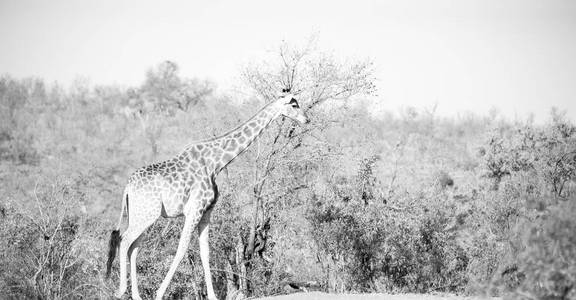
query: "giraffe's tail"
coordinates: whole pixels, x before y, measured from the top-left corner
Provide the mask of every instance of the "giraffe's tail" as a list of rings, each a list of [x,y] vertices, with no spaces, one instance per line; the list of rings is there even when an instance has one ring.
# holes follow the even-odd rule
[[[112,231],[110,235],[109,246],[107,265],[106,274],[106,279],[110,276],[112,264],[116,255],[117,250],[119,246],[121,240],[120,229],[125,208],[128,211],[128,194],[125,190],[122,201],[122,206],[118,225],[116,229]]]

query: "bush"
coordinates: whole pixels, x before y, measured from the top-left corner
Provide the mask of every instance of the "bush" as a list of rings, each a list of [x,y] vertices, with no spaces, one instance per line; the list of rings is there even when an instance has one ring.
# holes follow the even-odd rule
[[[569,202],[563,203],[556,207],[551,208],[549,212],[535,220],[532,225],[526,228],[524,240],[525,246],[518,259],[518,271],[525,277],[520,286],[520,290],[530,293],[540,299],[576,299],[576,218],[576,198]]]
[[[335,193],[313,196],[308,209],[307,219],[311,224],[311,234],[317,246],[319,258],[327,257],[323,263],[325,276],[324,285],[328,290],[341,292],[345,291],[364,292],[386,291],[419,292],[441,291],[458,292],[463,290],[467,282],[466,271],[468,264],[467,254],[457,241],[454,226],[451,227],[456,212],[446,198],[446,194],[436,189],[417,200],[422,200],[428,197],[434,200],[429,202],[411,201],[417,205],[403,209],[396,209],[381,201],[374,201],[377,194],[370,193],[371,199],[366,199],[366,193],[358,193],[354,185],[339,185],[330,189]],[[372,172],[366,172],[366,163],[374,160],[362,160],[358,178],[363,178],[369,182],[375,182]],[[340,179],[339,181],[356,183],[357,179]]]
[[[558,197],[565,198],[572,193],[570,186],[576,177],[576,126],[556,114],[552,114],[552,124],[542,127],[535,127],[529,124],[524,126],[517,126],[510,131],[501,129],[494,131],[488,140],[488,148],[484,157],[487,177],[494,179],[494,189],[497,189],[501,181],[505,176],[521,172],[534,174],[544,179],[548,184],[548,190]]]
[[[446,171],[441,170],[436,172],[433,175],[433,181],[434,179],[433,185],[441,190],[443,190],[454,185],[454,181]]]
[[[24,205],[10,205],[1,221],[1,233],[2,248],[6,250],[0,258],[3,267],[0,276],[4,285],[0,286],[2,294],[14,298],[28,298],[51,299],[107,297],[108,293],[99,279],[101,253],[97,252],[103,243],[97,239],[93,240],[89,238],[89,232],[98,232],[97,228],[89,226],[77,214],[77,203],[82,194],[75,186],[73,181],[60,179],[54,182],[43,182],[37,185],[34,191],[33,199],[26,201]]]
[[[574,298],[575,232],[576,127],[556,112],[546,125],[500,123],[483,142],[480,134],[497,123],[494,118],[445,120],[409,108],[401,119],[390,113],[376,120],[363,105],[330,106],[310,112],[314,122],[301,130],[278,124],[221,177],[221,198],[214,213],[210,246],[214,285],[220,299],[238,291],[251,297],[290,292],[287,282],[317,289],[319,281],[326,290],[344,292],[486,292],[493,295],[508,293],[525,298]],[[148,161],[164,158],[181,148],[183,141],[212,136],[234,126],[254,109],[254,104],[240,104],[212,95],[212,86],[205,82],[179,78],[176,65],[165,63],[150,71],[144,84],[137,88],[99,87],[92,89],[81,81],[66,91],[56,85],[47,92],[42,81],[32,79],[16,80],[4,75],[0,80],[0,191],[3,196],[0,208],[0,295],[15,298],[108,298],[117,286],[117,276],[105,283],[101,276],[110,224],[118,219],[120,193],[130,171]],[[153,297],[173,260],[184,220],[160,220],[150,228],[140,251],[138,268],[142,297]],[[193,238],[188,255],[181,264],[167,292],[167,298],[203,298],[205,289],[197,242]],[[320,61],[323,72],[311,74],[325,83],[354,81],[364,72],[336,72],[338,78],[328,76],[335,71],[330,59]],[[268,94],[269,75],[253,69],[255,87]],[[34,175],[55,179],[41,181],[33,192]],[[481,158],[472,156],[468,146],[479,147]],[[328,88],[331,95],[341,95],[336,86]],[[484,181],[478,171],[484,171],[491,182]],[[321,91],[319,102],[331,97]],[[371,90],[370,85],[355,90]]]
[[[312,224],[312,235],[316,242],[320,252],[318,256],[327,259],[324,263],[326,276],[325,285],[330,291],[372,291],[376,289],[376,262],[379,250],[384,242],[384,232],[374,223],[370,224],[359,218],[357,209],[365,212],[364,206],[356,203],[343,207],[316,202],[310,209],[308,218]]]

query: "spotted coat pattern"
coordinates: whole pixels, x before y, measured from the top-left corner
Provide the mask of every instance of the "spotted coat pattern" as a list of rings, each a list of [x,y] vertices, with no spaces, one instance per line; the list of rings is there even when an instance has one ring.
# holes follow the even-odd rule
[[[176,254],[169,270],[156,295],[156,299],[161,299],[165,292],[178,265],[187,249],[192,230],[197,227],[199,233],[200,251],[209,299],[216,299],[212,286],[208,257],[208,228],[211,211],[218,198],[218,189],[215,181],[216,175],[246,149],[276,117],[283,115],[305,123],[307,120],[292,95],[287,95],[272,102],[245,123],[228,133],[216,138],[193,143],[176,156],[164,161],[140,168],[130,176],[124,192],[123,203],[128,215],[128,227],[121,236],[119,251],[120,263],[120,285],[115,297],[122,297],[127,287],[127,259],[130,257],[132,288],[132,299],[140,299],[137,288],[136,259],[142,233],[160,217],[172,217],[185,216],[185,222]],[[122,221],[122,213],[118,225],[118,231]]]
[[[129,200],[132,194],[142,194],[143,201],[161,203],[161,216],[166,217],[177,217],[192,213],[200,217],[205,212],[211,209],[217,200],[218,189],[215,180],[216,175],[229,164],[239,155],[246,150],[251,143],[268,125],[276,114],[272,108],[264,109],[240,127],[218,138],[194,143],[176,156],[167,160],[140,168],[130,176],[127,187]]]

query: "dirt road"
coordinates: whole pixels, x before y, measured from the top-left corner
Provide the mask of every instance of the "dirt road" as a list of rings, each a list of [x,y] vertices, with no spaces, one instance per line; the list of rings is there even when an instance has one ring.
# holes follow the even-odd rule
[[[330,294],[319,292],[312,292],[308,293],[298,293],[294,294],[261,298],[257,298],[260,300],[385,300],[459,300],[465,300],[463,299],[476,300],[487,299],[494,300],[498,300],[501,298],[495,298],[460,296],[445,294],[437,294],[433,295],[429,294],[399,294],[395,295],[385,294]]]

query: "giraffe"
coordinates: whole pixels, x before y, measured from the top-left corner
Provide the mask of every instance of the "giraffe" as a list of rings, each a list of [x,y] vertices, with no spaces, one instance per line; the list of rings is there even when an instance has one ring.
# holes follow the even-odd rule
[[[238,156],[246,150],[250,145],[268,126],[272,121],[281,116],[285,116],[302,124],[308,123],[308,119],[292,94],[285,90],[282,95],[265,106],[251,118],[236,128],[218,137],[192,143],[176,156],[165,161],[140,168],[130,176],[123,195],[120,216],[116,229],[111,231],[107,267],[108,277],[117,249],[119,253],[120,269],[120,285],[115,297],[121,298],[127,287],[127,260],[130,259],[131,290],[133,299],[140,299],[137,284],[136,259],[143,232],[161,216],[169,218],[184,216],[185,220],[181,234],[177,251],[167,274],[156,293],[156,299],[162,299],[175,272],[188,247],[194,228],[198,232],[200,253],[209,299],[217,299],[212,284],[209,261],[209,228],[211,212],[218,198],[218,190],[215,177]],[[120,230],[125,208],[128,222],[128,228],[120,235]]]

